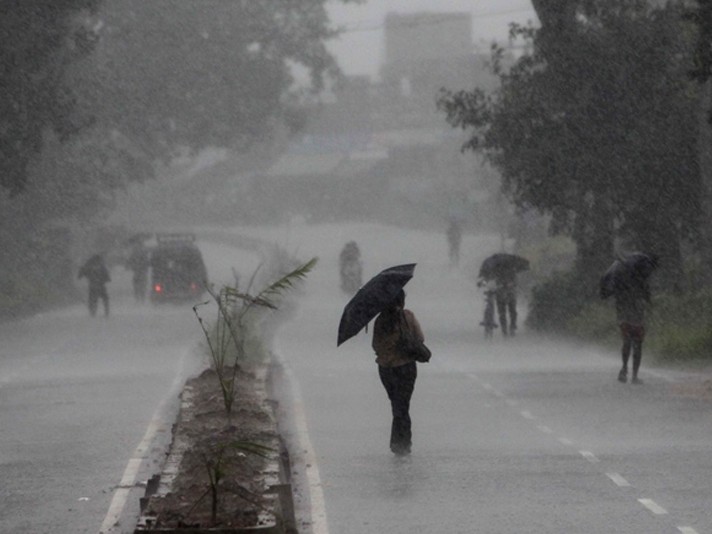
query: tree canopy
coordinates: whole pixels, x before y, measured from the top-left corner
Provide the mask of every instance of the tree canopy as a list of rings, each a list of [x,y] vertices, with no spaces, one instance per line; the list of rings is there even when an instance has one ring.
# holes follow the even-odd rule
[[[634,0],[592,0],[588,1],[539,0],[541,29],[514,27],[512,35],[530,40],[534,51],[520,58],[509,71],[500,70],[501,87],[493,96],[480,91],[444,91],[439,103],[453,125],[473,131],[466,149],[483,149],[501,172],[504,190],[519,207],[536,209],[551,216],[553,230],[571,235],[577,243],[580,269],[591,274],[603,272],[613,255],[615,242],[657,253],[670,271],[679,268],[681,240],[693,236],[700,214],[701,185],[696,154],[696,127],[697,96],[685,73],[691,62],[690,32],[686,30],[680,7],[652,9],[645,2]]]
[[[64,139],[80,128],[82,121],[76,113],[73,91],[65,82],[65,72],[70,64],[91,50],[95,36],[89,23],[91,14],[96,8],[98,0],[2,0],[0,23],[0,122],[0,186],[16,194],[24,188],[29,162],[41,151],[43,131],[49,127]]]
[[[101,12],[106,24],[101,42],[88,68],[79,78],[86,101],[100,123],[119,131],[152,157],[168,158],[178,149],[198,149],[210,146],[241,148],[261,138],[278,121],[290,121],[289,95],[293,95],[295,68],[306,72],[305,84],[319,90],[328,76],[336,76],[338,70],[334,59],[327,51],[324,41],[336,35],[336,30],[330,26],[324,0],[287,1],[283,0],[203,0],[196,2],[169,0],[127,0],[106,4]]]

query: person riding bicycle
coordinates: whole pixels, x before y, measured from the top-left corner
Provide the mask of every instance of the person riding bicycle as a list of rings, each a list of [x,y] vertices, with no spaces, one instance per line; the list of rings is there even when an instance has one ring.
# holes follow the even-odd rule
[[[503,336],[514,336],[517,328],[517,285],[516,274],[510,271],[505,271],[496,276],[494,280],[496,285],[496,293],[495,298],[499,320],[502,330]]]
[[[497,291],[495,283],[491,281],[480,279],[476,286],[480,288],[484,287],[485,302],[485,306],[483,319],[479,324],[485,328],[486,337],[491,337],[493,330],[499,326],[495,319],[495,302]]]

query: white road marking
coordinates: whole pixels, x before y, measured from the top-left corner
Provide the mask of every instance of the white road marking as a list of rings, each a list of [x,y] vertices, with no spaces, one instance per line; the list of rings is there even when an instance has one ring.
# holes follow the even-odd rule
[[[641,498],[637,500],[649,510],[653,513],[657,515],[663,515],[669,513],[665,509],[650,499]]]
[[[506,399],[506,401],[505,401],[509,406],[514,407],[518,405],[518,401],[517,401],[513,399]]]
[[[489,391],[491,391],[493,390],[493,386],[490,384],[486,382],[485,382],[481,384],[483,388]]]
[[[535,417],[532,413],[527,410],[524,410],[519,413],[524,417],[524,418],[530,420],[534,420],[535,418]]]
[[[593,463],[598,463],[600,460],[590,451],[584,450],[580,450],[579,453],[586,459],[590,462]]]
[[[698,534],[698,533],[694,528],[685,526],[681,526],[676,528],[683,534]]]
[[[617,486],[622,487],[629,487],[631,486],[629,482],[623,477],[619,474],[614,472],[610,473],[606,473],[606,477],[607,475]]]
[[[277,350],[277,358],[282,366],[291,396],[291,407],[294,426],[299,450],[303,451],[303,460],[305,467],[305,475],[307,479],[311,509],[311,534],[329,534],[324,492],[317,462],[317,458],[309,437],[304,406],[300,389],[290,370],[279,355]]]
[[[561,444],[568,446],[574,445],[572,444],[574,443],[570,440],[564,437],[558,438],[558,440]]]
[[[100,528],[99,534],[106,534],[112,531],[118,524],[129,497],[131,491],[135,485],[137,476],[142,463],[146,459],[145,454],[154,440],[157,433],[163,426],[162,422],[167,405],[177,396],[177,392],[182,388],[184,369],[187,360],[192,354],[192,350],[188,350],[184,354],[179,365],[168,395],[163,400],[155,411],[143,437],[130,458],[118,486],[113,495],[108,511]]]
[[[552,434],[553,432],[551,428],[545,425],[538,425],[537,428],[542,432],[548,434]]]

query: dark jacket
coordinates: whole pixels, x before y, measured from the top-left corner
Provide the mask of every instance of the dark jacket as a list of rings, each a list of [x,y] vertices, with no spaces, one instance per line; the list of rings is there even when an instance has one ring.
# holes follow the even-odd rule
[[[399,353],[397,349],[397,343],[400,337],[400,329],[397,325],[393,331],[387,328],[387,320],[383,313],[377,317],[375,322],[372,342],[372,346],[377,356],[376,363],[383,367],[397,367],[414,361],[411,358]],[[408,326],[415,335],[416,339],[424,342],[424,336],[420,325],[412,312],[405,308],[403,312]]]
[[[102,288],[107,282],[111,281],[109,272],[100,256],[95,255],[86,262],[80,269],[78,275],[78,279],[87,278],[90,289],[95,288]]]

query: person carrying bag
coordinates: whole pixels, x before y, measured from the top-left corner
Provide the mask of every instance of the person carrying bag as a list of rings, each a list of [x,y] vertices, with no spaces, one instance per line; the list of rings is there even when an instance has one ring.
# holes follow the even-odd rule
[[[413,315],[410,324],[406,317],[405,310],[401,310],[399,323],[400,333],[400,337],[396,345],[397,350],[410,359],[422,363],[427,363],[430,359],[432,354],[429,348],[425,344],[423,338],[422,331],[418,332],[412,325],[414,321],[420,331],[419,326]]]
[[[401,291],[392,304],[377,316],[374,326],[372,346],[376,354],[380,380],[385,388],[391,404],[393,418],[391,427],[390,444],[391,451],[398,455],[406,455],[411,452],[412,438],[411,421],[409,411],[410,402],[417,376],[416,357],[426,358],[423,346],[427,352],[427,362],[431,353],[424,344],[424,334],[413,312],[404,308],[405,300],[405,292]]]

